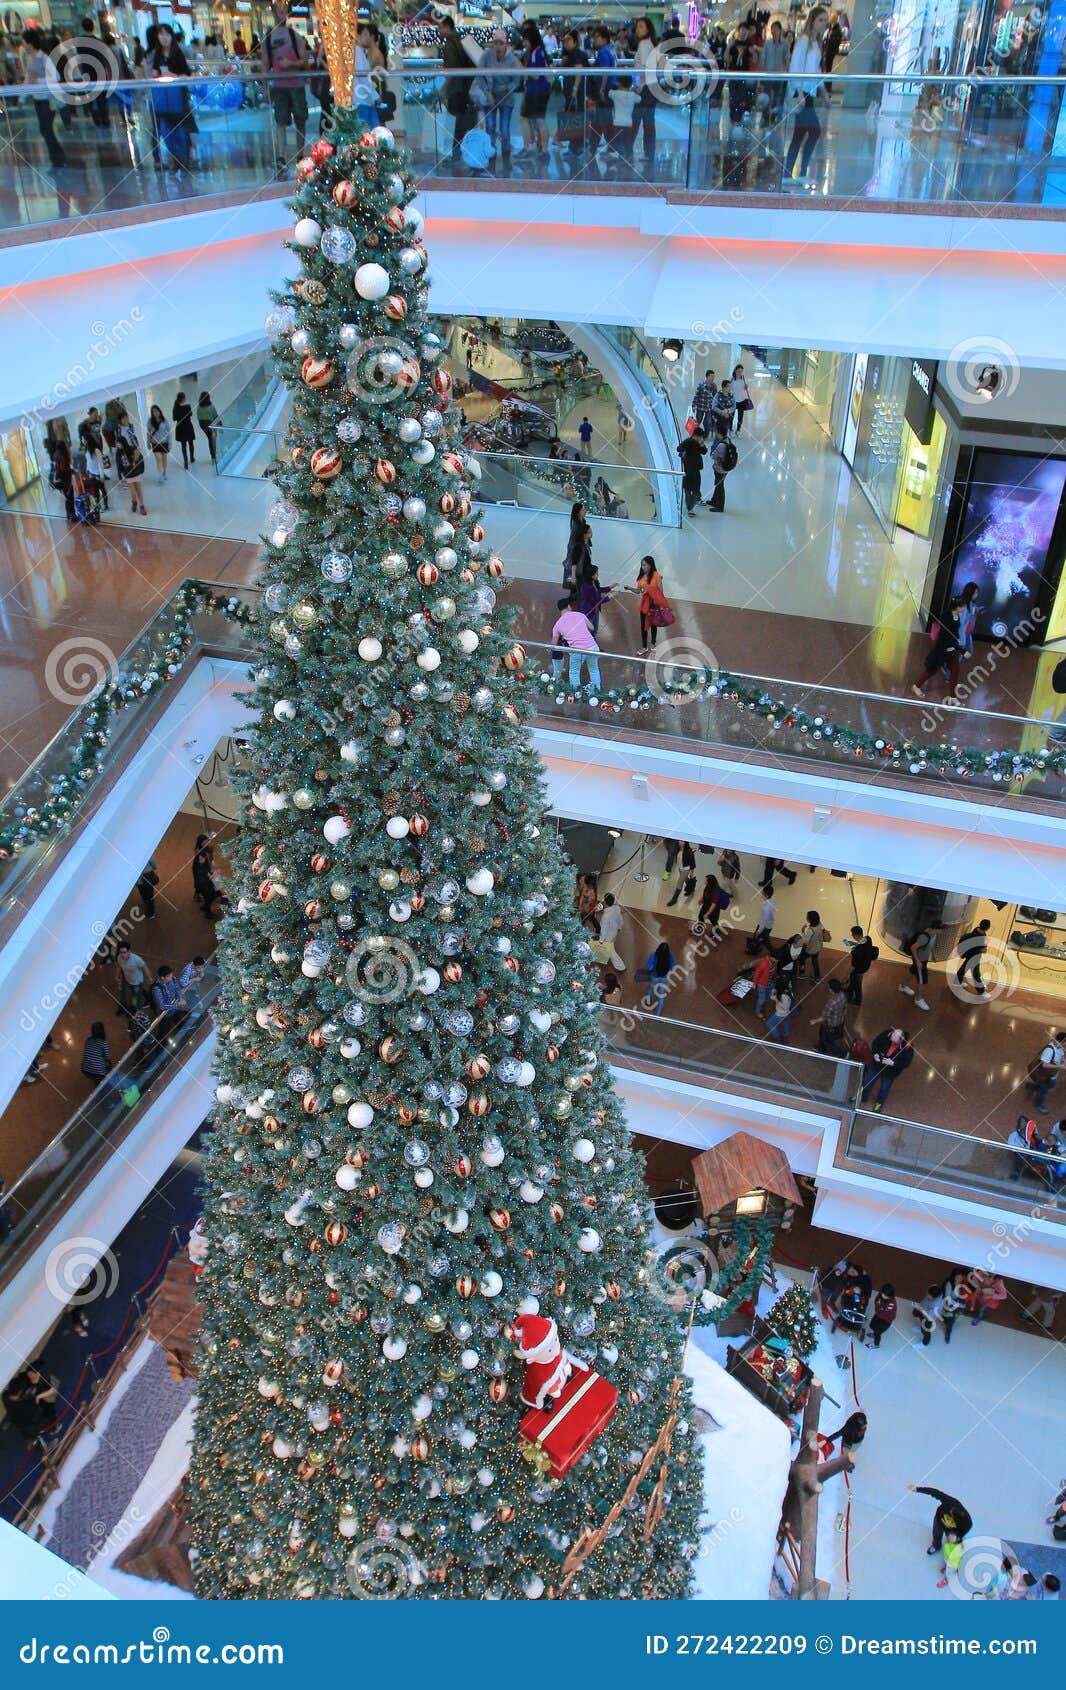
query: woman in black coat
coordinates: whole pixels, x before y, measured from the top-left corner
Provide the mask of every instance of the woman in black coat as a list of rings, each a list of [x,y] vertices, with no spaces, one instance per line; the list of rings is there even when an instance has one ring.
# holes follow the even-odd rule
[[[181,446],[183,457],[183,467],[187,469],[195,462],[195,434],[194,411],[184,392],[179,392],[176,397],[172,411],[172,417],[175,427],[175,439]]]

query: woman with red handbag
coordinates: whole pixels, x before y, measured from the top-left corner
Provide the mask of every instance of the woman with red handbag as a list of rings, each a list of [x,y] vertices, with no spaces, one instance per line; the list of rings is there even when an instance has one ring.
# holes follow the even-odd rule
[[[663,591],[662,580],[652,556],[648,555],[641,560],[636,583],[632,590],[640,594],[639,611],[641,639],[640,656],[645,657],[649,656],[649,648],[654,648],[659,628],[671,626],[676,619]]]

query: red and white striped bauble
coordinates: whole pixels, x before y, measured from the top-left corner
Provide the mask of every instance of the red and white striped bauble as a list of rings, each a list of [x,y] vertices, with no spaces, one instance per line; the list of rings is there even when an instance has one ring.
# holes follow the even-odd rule
[[[433,563],[427,561],[418,568],[417,577],[422,586],[433,586],[439,578],[439,571]]]
[[[449,372],[445,369],[439,368],[432,373],[431,384],[435,392],[442,397],[449,397],[452,387],[452,380]]]
[[[516,642],[503,657],[503,666],[510,671],[516,671],[521,668],[527,658],[524,648]]]
[[[470,1114],[475,1117],[482,1117],[487,1114],[490,1106],[490,1098],[486,1092],[473,1093],[468,1100],[467,1107]]]
[[[318,873],[324,873],[330,868],[330,859],[325,855],[321,853],[314,853],[310,861],[310,865],[313,872]]]
[[[428,819],[424,815],[417,813],[409,817],[409,826],[411,834],[419,838],[423,837],[427,834],[429,827]]]
[[[335,184],[332,195],[334,202],[340,207],[344,208],[349,207],[355,203],[358,197],[358,190],[352,180],[344,179]]]
[[[320,481],[329,481],[336,477],[340,472],[343,466],[343,462],[340,452],[332,448],[320,447],[311,454],[310,464],[312,472]]]
[[[301,367],[302,381],[311,388],[317,390],[323,389],[331,383],[335,373],[333,364],[329,359],[310,356],[305,358]]]
[[[401,369],[396,378],[396,384],[405,390],[409,391],[416,387],[420,378],[420,366],[417,360],[413,358],[404,359]]]
[[[379,1044],[378,1051],[382,1060],[389,1064],[393,1064],[399,1061],[403,1053],[403,1048],[398,1038],[392,1035],[388,1035]]]
[[[495,1208],[490,1211],[489,1218],[493,1229],[499,1232],[504,1232],[508,1230],[511,1218],[509,1210],[505,1208]]]
[[[453,512],[455,508],[456,502],[454,495],[449,492],[444,492],[439,499],[439,508],[445,514],[449,514]]]
[[[458,983],[463,978],[463,970],[460,963],[453,961],[446,964],[443,970],[444,979],[452,984]]]
[[[492,556],[488,561],[486,567],[487,573],[494,578],[499,578],[504,573],[504,565],[502,560],[497,556]]]
[[[490,1060],[485,1054],[479,1054],[469,1058],[465,1065],[465,1071],[471,1079],[480,1080],[488,1076],[491,1065]]]
[[[498,1404],[504,1401],[507,1397],[509,1388],[506,1380],[499,1378],[493,1378],[489,1384],[489,1395],[491,1401]]]
[[[377,480],[384,485],[389,485],[395,480],[396,474],[395,466],[390,460],[380,459],[375,462],[374,473]]]
[[[457,476],[463,474],[463,466],[461,458],[457,454],[449,452],[442,455],[440,462],[442,471],[447,475]]]
[[[384,301],[384,308],[386,316],[393,320],[399,321],[405,319],[407,312],[407,305],[405,300],[402,296],[395,294],[389,294]]]
[[[404,211],[399,207],[394,205],[386,215],[385,222],[389,228],[397,232],[402,232],[405,226]]]
[[[480,542],[484,537],[484,530],[480,523],[473,523],[469,530],[469,539],[474,542]]]
[[[470,1275],[461,1275],[456,1281],[456,1291],[461,1298],[468,1299],[473,1296],[476,1289],[476,1282]]]

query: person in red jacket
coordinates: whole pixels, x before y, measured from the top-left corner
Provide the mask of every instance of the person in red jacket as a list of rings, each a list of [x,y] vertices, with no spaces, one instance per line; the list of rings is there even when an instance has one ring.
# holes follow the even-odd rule
[[[869,1347],[880,1347],[882,1337],[895,1321],[898,1311],[898,1307],[893,1285],[886,1282],[877,1293],[869,1326],[869,1334],[866,1341]]]

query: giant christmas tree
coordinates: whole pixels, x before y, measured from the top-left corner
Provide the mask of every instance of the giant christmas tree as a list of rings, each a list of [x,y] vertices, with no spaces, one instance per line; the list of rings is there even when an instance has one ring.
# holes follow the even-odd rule
[[[684,1333],[645,1280],[645,1189],[604,1060],[583,930],[572,915],[570,874],[552,833],[535,753],[521,719],[529,707],[522,656],[494,602],[502,565],[488,553],[471,489],[478,466],[462,448],[439,341],[426,330],[427,265],[410,174],[390,135],[340,109],[330,139],[299,165],[293,241],[299,272],[267,320],[294,408],[265,555],[249,766],[237,779],[245,823],[234,853],[233,912],[224,926],[216,1126],[210,1145],[203,1356],[189,1492],[198,1590],[209,1598],[542,1596],[558,1590],[562,1558],[620,1502],[667,1418]],[[663,1485],[658,1459],[567,1591],[592,1598],[685,1595],[701,1505],[701,1475],[682,1396]],[[616,1414],[560,1482],[520,1450],[522,1364],[514,1359],[514,1318],[536,1310],[556,1320],[569,1351],[619,1388]]]

